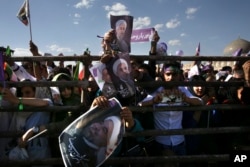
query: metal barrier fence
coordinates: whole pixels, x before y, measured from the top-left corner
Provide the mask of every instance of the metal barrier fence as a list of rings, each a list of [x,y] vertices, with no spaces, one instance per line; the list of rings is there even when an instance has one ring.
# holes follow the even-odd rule
[[[200,155],[178,156],[150,157],[123,157],[109,158],[104,164],[138,164],[142,163],[149,164],[169,162],[180,162],[184,163],[193,162],[225,162],[230,160],[230,154],[216,154],[214,155]],[[202,128],[184,129],[162,130],[147,130],[140,132],[129,133],[127,132],[124,137],[152,136],[163,135],[174,135],[178,134],[189,135],[220,134],[233,133],[250,133],[250,127],[218,127],[216,128]],[[155,111],[189,111],[221,109],[226,110],[250,110],[250,105],[243,105],[215,104],[217,105],[201,106],[181,106],[183,107],[175,106],[154,108],[150,107],[130,107],[133,112],[139,112],[143,113]],[[138,56],[131,55],[131,58],[134,58],[138,60],[170,60],[193,61],[245,61],[250,59],[250,57],[236,57],[214,56],[186,56],[182,57],[174,56],[152,56],[142,55]],[[100,56],[82,55],[84,56],[61,56],[53,57],[55,56],[47,57],[11,57],[15,61],[49,61],[47,60],[56,61],[74,61],[79,60],[84,62],[90,60],[99,62]],[[27,160],[23,161],[19,160],[15,160],[1,159],[0,162],[1,166],[20,166],[43,165],[63,165],[62,158],[60,157],[53,157],[53,158],[41,160]],[[138,84],[142,86],[148,85],[147,86],[157,87],[162,85],[169,86],[177,85],[182,86],[204,85],[205,86],[244,86],[244,82],[229,82],[231,83],[223,82],[173,82],[169,83],[156,81],[153,85],[151,82]],[[88,81],[72,81],[58,82],[38,81],[36,82],[6,82],[7,85],[12,86],[23,86],[32,84],[32,86],[59,86],[64,85],[78,86],[86,88],[88,85]],[[77,106],[58,106],[44,107],[43,109],[48,112],[56,112],[82,110],[84,106],[81,105]],[[12,132],[0,131],[0,138],[21,136],[23,132],[19,131]],[[15,106],[5,108],[1,107],[0,112],[17,112],[18,110]],[[25,107],[23,112],[36,111],[36,107]],[[248,147],[244,148],[248,150]]]

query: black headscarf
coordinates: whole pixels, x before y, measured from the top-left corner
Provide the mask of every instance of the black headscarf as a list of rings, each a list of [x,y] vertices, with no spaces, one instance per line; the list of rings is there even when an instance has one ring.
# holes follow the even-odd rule
[[[206,82],[204,77],[200,75],[196,75],[192,76],[189,80],[189,82],[193,82],[200,81],[198,82],[202,81]],[[193,87],[195,86],[188,86],[188,89],[193,96],[200,97],[200,98],[204,96],[204,95],[208,93],[207,87],[205,87],[205,89],[204,94],[203,94],[200,96],[199,96],[194,92]]]

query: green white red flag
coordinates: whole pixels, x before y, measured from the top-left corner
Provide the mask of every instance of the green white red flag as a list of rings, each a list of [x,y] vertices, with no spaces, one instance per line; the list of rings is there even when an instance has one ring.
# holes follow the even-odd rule
[[[80,61],[78,61],[76,65],[76,69],[74,73],[74,80],[83,80],[85,75],[85,69],[84,64]]]

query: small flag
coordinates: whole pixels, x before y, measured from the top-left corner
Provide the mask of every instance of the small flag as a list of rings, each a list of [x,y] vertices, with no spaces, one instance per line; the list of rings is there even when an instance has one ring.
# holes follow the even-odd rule
[[[11,50],[9,46],[7,46],[5,53],[6,56],[11,56]]]
[[[7,62],[4,62],[4,71],[8,76],[8,80],[11,81],[18,82],[18,78],[11,68]]]
[[[200,75],[200,71],[198,66],[197,65],[197,64],[193,66],[191,66],[193,67],[189,70],[188,75],[189,80],[192,76],[196,75]]]
[[[236,50],[233,54],[234,57],[240,57],[242,54],[243,49],[241,48],[240,48]],[[242,65],[242,62],[240,61],[235,61],[235,65],[240,66]]]
[[[27,26],[29,22],[28,20],[29,16],[29,0],[25,0],[23,4],[19,10],[17,16],[20,21],[25,25]]]
[[[200,43],[199,43],[196,49],[196,54],[194,55],[199,56],[200,54]]]
[[[76,66],[73,77],[74,80],[78,80],[79,66],[80,61],[77,61]]]
[[[241,56],[242,52],[242,50],[244,49],[240,48],[236,50],[233,54],[234,57],[238,57]]]
[[[83,80],[85,75],[85,70],[84,66],[82,62],[80,62],[79,67],[79,72],[78,76],[79,80]]]
[[[85,69],[83,63],[80,61],[78,61],[76,65],[76,67],[73,78],[75,79],[73,80],[83,80],[85,75]]]

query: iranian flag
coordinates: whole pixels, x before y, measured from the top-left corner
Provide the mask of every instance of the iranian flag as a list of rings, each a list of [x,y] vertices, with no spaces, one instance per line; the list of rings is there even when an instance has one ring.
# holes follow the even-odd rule
[[[74,80],[83,80],[85,75],[85,69],[84,64],[80,61],[78,61],[76,65],[76,68],[74,74]]]

